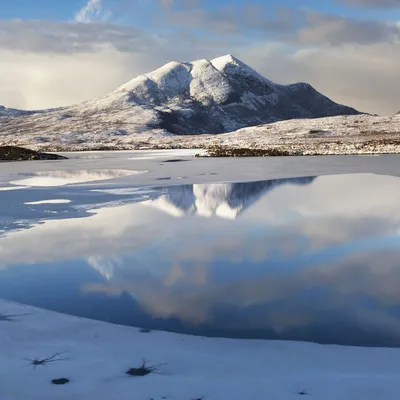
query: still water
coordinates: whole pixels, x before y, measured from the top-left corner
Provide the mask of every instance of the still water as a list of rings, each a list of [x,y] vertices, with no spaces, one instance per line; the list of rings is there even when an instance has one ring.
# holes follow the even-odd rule
[[[117,187],[101,190],[80,187],[56,193],[46,189],[4,191],[0,195],[0,297],[61,312],[137,327],[211,336],[297,340],[369,346],[400,346],[400,178],[367,174],[358,174],[223,184],[204,184],[151,188],[144,190]]]

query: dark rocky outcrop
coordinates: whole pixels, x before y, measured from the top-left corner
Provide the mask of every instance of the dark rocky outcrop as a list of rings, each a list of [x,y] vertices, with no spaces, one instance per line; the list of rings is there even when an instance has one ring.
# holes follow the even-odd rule
[[[0,161],[19,161],[42,160],[64,160],[68,158],[56,154],[52,154],[39,152],[24,148],[15,146],[0,146]]]

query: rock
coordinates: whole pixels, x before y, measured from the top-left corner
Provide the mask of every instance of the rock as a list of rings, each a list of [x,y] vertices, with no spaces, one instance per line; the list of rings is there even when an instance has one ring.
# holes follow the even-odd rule
[[[18,161],[41,160],[64,160],[68,158],[55,154],[53,154],[38,152],[20,147],[14,146],[0,146],[0,161]]]

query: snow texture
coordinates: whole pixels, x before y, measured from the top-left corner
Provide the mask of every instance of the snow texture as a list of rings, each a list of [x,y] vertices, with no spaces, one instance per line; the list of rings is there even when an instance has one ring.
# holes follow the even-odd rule
[[[51,199],[47,200],[43,200],[30,202],[26,202],[23,204],[30,205],[34,205],[53,204],[66,204],[71,203],[71,200],[65,199]]]
[[[394,400],[399,398],[400,350],[330,346],[307,343],[217,339],[211,339],[158,332],[141,333],[138,329],[113,325],[55,313],[0,300],[0,341],[2,345],[0,399],[5,400],[62,400],[87,399],[108,400],[116,397],[121,400],[142,399],[190,400],[204,398],[212,400],[235,400],[271,398],[285,400],[298,398],[303,395],[314,399],[333,400],[374,400],[379,399]],[[143,359],[151,366],[156,366],[154,373],[141,377],[133,377],[126,374],[127,369],[141,366]],[[29,360],[44,359],[53,356],[55,361],[42,365],[33,366]],[[53,385],[50,381],[66,377],[71,382],[60,386]]]

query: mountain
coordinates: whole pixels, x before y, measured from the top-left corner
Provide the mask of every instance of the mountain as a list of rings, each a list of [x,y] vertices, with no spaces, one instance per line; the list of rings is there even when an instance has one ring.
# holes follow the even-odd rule
[[[316,177],[305,177],[303,178],[296,178],[278,179],[254,182],[221,184],[222,183],[185,185],[168,187],[162,189],[164,194],[155,199],[144,202],[143,204],[154,207],[171,215],[176,217],[180,217],[184,215],[196,215],[206,217],[216,216],[220,218],[229,219],[235,219],[258,200],[277,187],[283,185],[307,185],[312,183]]]
[[[299,83],[285,86],[273,83],[233,56],[229,55],[212,60],[201,60],[193,62],[171,62],[154,71],[136,78],[125,84],[106,96],[67,107],[37,111],[22,111],[0,107],[0,145],[24,145],[35,149],[54,150],[74,150],[96,148],[104,146],[114,146],[131,148],[136,146],[145,147],[147,143],[151,147],[174,134],[183,135],[206,134],[217,134],[236,131],[240,128],[257,126],[283,120],[303,118],[315,118],[340,115],[359,115],[355,109],[337,104],[318,92],[307,83]],[[170,147],[183,140],[173,136]],[[198,147],[194,142],[190,146]]]
[[[150,107],[157,113],[158,125],[167,131],[176,134],[221,133],[233,131],[243,127],[257,125],[295,118],[314,118],[341,115],[351,115],[360,114],[355,109],[337,104],[321,94],[307,83],[298,83],[286,86],[273,83],[233,56],[229,55],[212,60],[201,60],[190,63],[171,62],[155,71],[138,77],[117,89],[111,96],[111,105],[117,98],[127,104]]]

